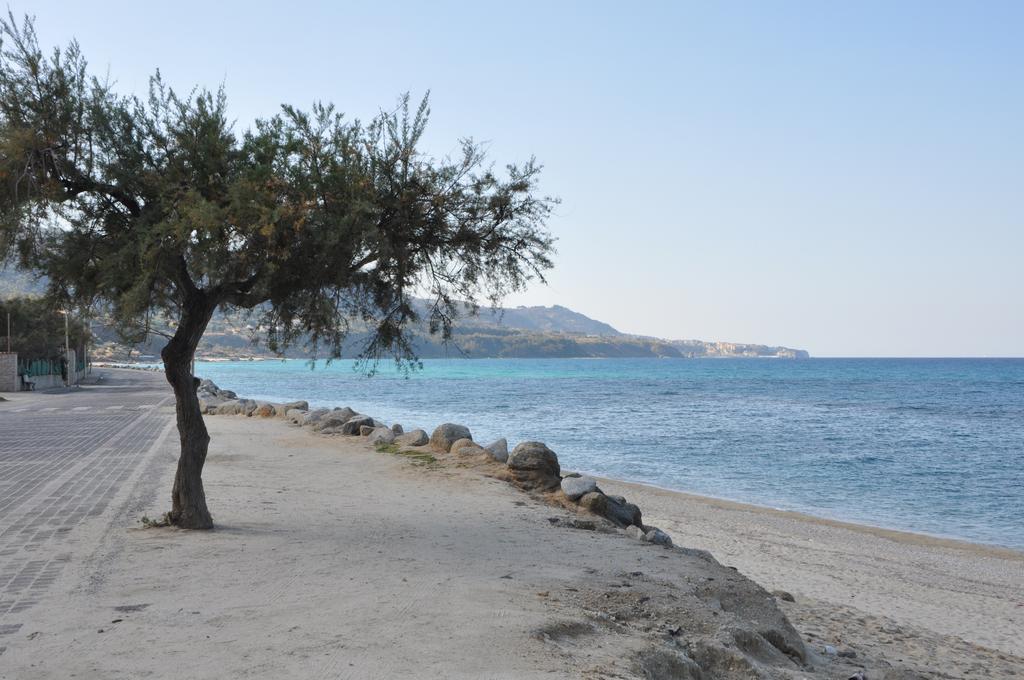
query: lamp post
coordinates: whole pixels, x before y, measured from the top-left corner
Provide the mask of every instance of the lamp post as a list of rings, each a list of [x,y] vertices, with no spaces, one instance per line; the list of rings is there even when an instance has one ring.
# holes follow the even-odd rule
[[[71,384],[71,372],[73,368],[71,364],[69,337],[69,311],[65,309],[59,312],[64,315],[65,321],[65,355],[64,360],[66,367],[64,384],[65,382],[65,387],[69,387]]]

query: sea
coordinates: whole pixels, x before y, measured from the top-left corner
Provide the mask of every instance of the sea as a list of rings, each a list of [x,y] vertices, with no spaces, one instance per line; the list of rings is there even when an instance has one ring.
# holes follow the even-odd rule
[[[314,406],[347,406],[387,422],[430,431],[443,421],[466,424],[480,443],[506,437],[510,445],[527,440],[543,441],[555,451],[565,469],[846,521],[1024,550],[1024,359],[715,359],[424,359],[422,369],[407,375],[383,362],[371,378],[352,360],[313,364],[303,360],[197,363],[197,374],[245,397],[278,401],[306,399]]]

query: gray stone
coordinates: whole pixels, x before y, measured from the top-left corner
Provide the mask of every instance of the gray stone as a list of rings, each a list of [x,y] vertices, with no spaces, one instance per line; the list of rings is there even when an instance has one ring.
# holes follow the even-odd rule
[[[320,408],[307,412],[300,424],[304,426],[313,426],[329,413],[330,413],[330,410],[325,408]]]
[[[495,459],[500,462],[507,462],[508,458],[508,447],[506,438],[501,438],[484,447],[483,448]]]
[[[217,405],[214,413],[218,415],[237,415],[240,405],[238,400],[228,400]]]
[[[357,414],[347,407],[340,409],[335,409],[324,415],[314,426],[314,431],[322,431],[328,428],[337,428],[342,426]]]
[[[786,591],[782,590],[773,590],[772,595],[779,599],[783,601],[790,602],[795,602],[794,596],[790,593]]]
[[[362,426],[372,426],[373,419],[367,416],[358,415],[353,417],[344,423],[341,430],[342,434],[349,435],[358,435]]]
[[[306,413],[306,411],[301,409],[289,409],[286,414],[287,419],[294,424],[300,424]]]
[[[438,451],[448,452],[455,441],[462,439],[472,439],[472,435],[467,427],[461,425],[449,423],[444,423],[436,428],[432,434],[429,441],[432,448]]]
[[[396,435],[400,435],[404,433],[402,425],[398,423],[394,423],[391,427],[392,432]]]
[[[643,540],[645,536],[643,529],[634,525],[632,525],[625,528],[624,533],[628,536],[636,540]]]
[[[648,530],[642,535],[642,539],[647,542],[657,545],[672,546],[672,539],[668,534],[655,527],[648,527]],[[635,525],[630,527],[628,529],[636,528]]]
[[[640,509],[636,505],[629,503],[620,503],[614,498],[608,496],[608,503],[604,515],[608,519],[617,525],[623,527],[633,525],[642,527],[642,517]]]
[[[372,425],[361,425],[359,428],[359,435],[365,437],[370,435],[377,427],[371,424]]]
[[[428,444],[429,438],[425,431],[421,429],[416,429],[409,432],[397,436],[395,440],[397,444],[405,446],[422,446]]]
[[[561,482],[560,467],[556,454],[542,442],[529,441],[518,444],[509,455],[507,465],[513,479],[519,486],[528,489],[547,491],[553,490],[559,487]]]
[[[608,499],[602,492],[596,491],[583,495],[578,501],[580,506],[597,515],[604,516],[606,510],[608,505]]]
[[[620,528],[632,526],[642,527],[642,516],[639,508],[633,504],[620,502],[621,496],[607,496],[599,491],[583,494],[578,501],[580,506],[600,516],[604,517]]]
[[[292,410],[309,411],[309,406],[308,402],[304,400],[296,401],[281,404],[277,409],[277,415],[281,417],[288,417],[288,412]]]
[[[368,440],[370,444],[375,445],[382,444],[386,445],[394,443],[396,436],[394,432],[390,429],[385,427],[374,429],[368,436]]]
[[[570,500],[577,500],[584,495],[598,490],[597,481],[591,477],[585,476],[577,476],[573,477],[566,477],[561,480],[561,489]]]

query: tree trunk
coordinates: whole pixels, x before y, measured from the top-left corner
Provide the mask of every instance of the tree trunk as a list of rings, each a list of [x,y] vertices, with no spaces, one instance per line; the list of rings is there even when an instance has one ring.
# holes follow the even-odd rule
[[[203,292],[199,291],[187,300],[175,334],[161,352],[166,378],[173,388],[176,400],[176,413],[180,444],[180,454],[172,492],[172,508],[167,518],[171,523],[182,528],[193,529],[212,529],[213,521],[207,507],[201,476],[210,440],[200,408],[197,394],[198,380],[191,373],[195,351],[215,308]]]

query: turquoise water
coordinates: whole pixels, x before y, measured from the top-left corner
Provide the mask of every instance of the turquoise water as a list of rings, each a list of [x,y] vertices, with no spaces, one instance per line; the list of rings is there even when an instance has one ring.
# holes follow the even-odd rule
[[[804,361],[728,359],[687,360],[617,359],[425,360],[424,370],[406,379],[384,366],[375,378],[363,377],[346,360],[311,370],[304,361],[199,363],[196,372],[246,397],[276,400],[308,399],[313,405],[349,406],[389,422],[428,429],[446,421],[468,424],[478,441],[507,437],[511,443],[529,439],[543,440],[557,452],[564,467],[659,486],[850,521],[1021,548],[1024,539],[1024,359],[813,359]]]

